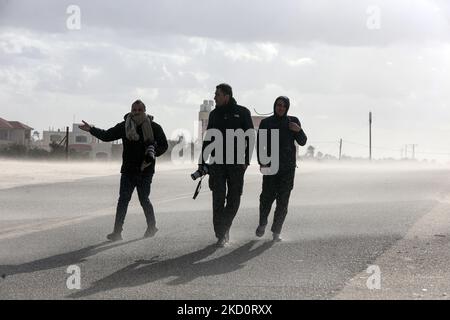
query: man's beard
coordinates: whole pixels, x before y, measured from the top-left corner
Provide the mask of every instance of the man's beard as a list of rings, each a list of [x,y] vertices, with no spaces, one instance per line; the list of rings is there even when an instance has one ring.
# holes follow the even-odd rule
[[[138,113],[140,114],[136,114],[132,116],[133,121],[137,124],[135,125],[140,125],[145,121],[146,117],[146,113]]]

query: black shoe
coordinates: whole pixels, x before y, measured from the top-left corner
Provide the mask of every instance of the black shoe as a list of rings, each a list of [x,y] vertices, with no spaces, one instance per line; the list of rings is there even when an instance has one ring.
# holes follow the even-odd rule
[[[149,238],[154,236],[158,230],[156,227],[152,227],[154,228],[147,228],[147,229],[144,235],[144,238]]]
[[[264,235],[265,231],[266,225],[259,225],[257,228],[255,233],[257,237],[262,237]]]
[[[113,232],[113,233],[107,235],[107,239],[111,241],[117,241],[122,240],[122,238],[121,233],[117,232]]]
[[[279,233],[273,233],[273,241],[276,242],[281,242],[282,240]]]

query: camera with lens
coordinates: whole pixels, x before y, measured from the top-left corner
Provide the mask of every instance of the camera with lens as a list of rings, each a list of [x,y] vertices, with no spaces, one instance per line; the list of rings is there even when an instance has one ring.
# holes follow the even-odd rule
[[[156,156],[155,151],[156,143],[152,143],[154,144],[150,144],[146,149],[144,157],[144,161],[147,163],[155,162],[154,161]]]
[[[199,166],[198,170],[191,174],[191,178],[194,180],[195,180],[208,174],[208,165],[204,164],[205,165],[199,165]]]

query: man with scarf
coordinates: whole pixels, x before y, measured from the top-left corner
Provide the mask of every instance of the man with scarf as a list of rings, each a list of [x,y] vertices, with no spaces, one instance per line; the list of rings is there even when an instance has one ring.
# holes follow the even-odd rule
[[[274,241],[281,241],[280,235],[285,218],[287,214],[290,194],[294,184],[296,164],[296,149],[295,142],[302,146],[306,145],[307,137],[302,128],[299,119],[296,117],[286,115],[290,105],[289,97],[281,96],[274,101],[274,115],[262,120],[260,124],[257,136],[257,155],[261,170],[264,174],[259,208],[260,214],[259,225],[256,231],[256,236],[261,237],[264,235],[266,226],[268,222],[268,217],[273,203],[276,199],[276,207],[273,222],[271,229]],[[266,155],[271,153],[271,130],[278,130],[278,134],[279,140],[273,142],[278,143],[278,155],[271,155],[271,157],[278,156],[279,164],[278,171],[266,174],[264,169],[270,166],[261,162],[262,152]],[[262,130],[267,130],[267,139],[262,139]]]
[[[113,241],[122,240],[121,234],[129,202],[135,188],[137,189],[139,200],[144,212],[147,224],[147,229],[143,237],[153,237],[157,231],[155,217],[153,207],[149,199],[151,184],[155,169],[155,165],[156,157],[160,156],[167,150],[168,146],[165,134],[160,125],[153,121],[153,117],[146,114],[146,107],[142,101],[136,100],[131,107],[131,112],[125,115],[124,120],[108,130],[103,130],[90,125],[85,121],[78,128],[89,132],[94,136],[103,141],[111,141],[122,139],[123,146],[120,187],[119,198],[117,206],[114,228],[112,233],[107,235],[107,239]]]
[[[246,108],[237,104],[236,100],[233,98],[232,89],[230,85],[222,83],[217,86],[214,98],[216,105],[215,109],[210,112],[207,129],[206,136],[213,130],[222,136],[220,150],[214,150],[208,155],[207,146],[213,142],[206,139],[203,143],[202,150],[202,154],[200,158],[199,170],[201,171],[210,154],[215,162],[209,165],[209,187],[212,192],[213,202],[213,224],[218,246],[223,247],[229,240],[229,232],[234,218],[238,210],[243,189],[245,171],[250,162],[254,139],[253,123],[251,118],[250,111]],[[239,134],[239,129],[250,135],[245,141],[245,147],[244,154],[240,153],[236,145],[234,136],[229,136],[226,131]],[[222,156],[218,156],[221,152]]]

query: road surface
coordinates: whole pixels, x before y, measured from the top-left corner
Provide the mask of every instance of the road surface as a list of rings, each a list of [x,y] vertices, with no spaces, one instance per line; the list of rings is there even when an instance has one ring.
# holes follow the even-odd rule
[[[270,231],[261,239],[254,235],[258,220],[258,199],[261,188],[261,176],[254,166],[247,171],[241,205],[230,233],[231,243],[224,248],[216,248],[212,225],[211,196],[205,179],[200,196],[194,201],[192,195],[196,184],[189,177],[190,170],[159,171],[152,184],[151,199],[154,204],[159,231],[153,239],[142,239],[146,226],[136,193],[132,198],[125,223],[122,242],[106,242],[105,237],[112,229],[120,175],[86,178],[72,181],[21,186],[0,190],[0,299],[448,299],[450,295],[450,199],[450,170],[443,168],[392,168],[381,166],[352,168],[319,166],[309,169],[299,166],[287,216],[280,243],[272,243]],[[70,276],[68,266],[77,266],[80,272],[80,289],[69,289],[67,283]],[[370,266],[376,266],[380,270],[379,286],[368,288],[368,279],[375,274],[366,272]]]

